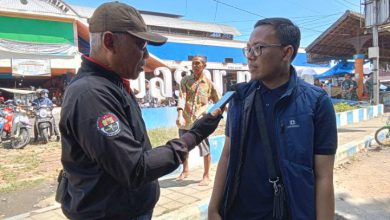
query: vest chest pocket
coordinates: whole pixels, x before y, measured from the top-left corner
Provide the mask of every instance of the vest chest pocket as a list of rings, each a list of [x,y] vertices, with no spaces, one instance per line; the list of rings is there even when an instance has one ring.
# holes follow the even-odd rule
[[[314,122],[312,113],[308,113],[306,114],[294,115],[286,117],[281,121],[280,128],[280,132],[281,136],[280,145],[286,159],[295,163],[307,166],[311,166],[312,162],[313,153],[314,133]]]

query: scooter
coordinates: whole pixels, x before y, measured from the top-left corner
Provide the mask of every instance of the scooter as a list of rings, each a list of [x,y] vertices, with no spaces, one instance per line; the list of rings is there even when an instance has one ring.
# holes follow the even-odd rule
[[[54,129],[55,124],[54,122],[54,118],[52,112],[52,107],[51,107],[44,105],[39,105],[41,106],[36,106],[35,111],[35,122],[34,124],[36,133],[35,134],[35,138],[41,137],[43,140],[44,144],[48,143],[52,136],[55,134]]]
[[[3,125],[1,128],[1,135],[0,140],[2,141],[11,140],[11,147],[15,149],[20,149],[25,147],[30,141],[30,133],[31,125],[28,118],[26,114],[15,106],[9,103],[8,103],[6,107],[1,111],[1,115],[3,119]]]

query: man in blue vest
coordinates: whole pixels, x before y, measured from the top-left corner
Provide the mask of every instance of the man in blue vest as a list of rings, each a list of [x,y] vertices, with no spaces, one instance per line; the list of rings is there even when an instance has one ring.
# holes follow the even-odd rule
[[[329,97],[323,89],[309,84],[298,78],[295,69],[291,64],[297,53],[300,41],[300,29],[289,20],[284,18],[267,18],[257,22],[247,44],[243,51],[248,60],[248,65],[252,78],[250,82],[235,85],[232,89],[238,94],[230,102],[227,120],[225,145],[218,166],[212,195],[209,207],[209,219],[260,219],[264,220],[277,219],[299,219],[312,220],[333,219],[334,209],[333,168],[337,142],[337,133],[334,109]],[[271,178],[271,173],[275,173],[277,178]],[[270,164],[274,164],[274,169],[269,169]],[[265,130],[267,135],[259,134]]]

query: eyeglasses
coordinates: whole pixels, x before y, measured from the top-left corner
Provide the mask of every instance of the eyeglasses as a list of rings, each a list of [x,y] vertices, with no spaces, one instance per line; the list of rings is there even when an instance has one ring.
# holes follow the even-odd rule
[[[130,34],[127,32],[113,32],[111,33],[118,34],[123,34],[128,35],[134,39],[134,41],[137,47],[141,50],[146,50],[146,49],[148,42],[142,39]]]
[[[267,45],[255,44],[254,46],[250,47],[245,47],[242,49],[245,57],[248,57],[253,54],[256,57],[261,55],[264,48],[277,47],[281,47],[285,45],[279,44],[271,44]]]
[[[144,40],[139,38],[132,35],[131,35],[133,38],[135,42],[135,43],[140,50],[146,50],[147,45],[147,41]]]

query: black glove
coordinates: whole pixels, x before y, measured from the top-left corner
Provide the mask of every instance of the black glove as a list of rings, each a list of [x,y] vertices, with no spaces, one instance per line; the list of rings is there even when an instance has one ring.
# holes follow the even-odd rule
[[[193,126],[189,131],[189,133],[193,134],[195,136],[196,140],[196,145],[197,145],[215,131],[218,126],[219,123],[222,118],[222,115],[214,116],[210,114],[206,114],[201,118],[196,121],[195,122]]]

